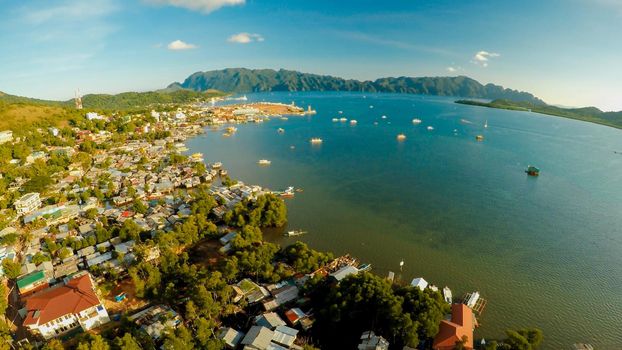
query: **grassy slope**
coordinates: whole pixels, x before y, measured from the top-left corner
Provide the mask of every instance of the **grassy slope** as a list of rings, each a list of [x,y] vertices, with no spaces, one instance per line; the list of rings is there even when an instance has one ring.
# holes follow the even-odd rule
[[[212,97],[224,96],[223,92],[211,90],[204,93],[186,90],[173,90],[169,91],[158,91],[137,93],[130,92],[113,95],[100,94],[83,96],[84,111],[75,110],[73,101],[49,101],[11,95],[0,92],[0,130],[10,129],[14,131],[35,126],[45,127],[50,125],[61,126],[65,125],[71,116],[82,115],[89,109],[102,110],[126,110],[144,108],[161,103],[170,104],[181,104],[199,100],[207,100]]]
[[[575,108],[564,108],[548,105],[536,105],[525,102],[518,102],[506,100],[495,100],[489,103],[469,100],[459,100],[455,103],[493,108],[523,111],[528,111],[555,116],[568,118],[600,124],[616,128],[622,129],[622,112],[604,112],[595,107]]]

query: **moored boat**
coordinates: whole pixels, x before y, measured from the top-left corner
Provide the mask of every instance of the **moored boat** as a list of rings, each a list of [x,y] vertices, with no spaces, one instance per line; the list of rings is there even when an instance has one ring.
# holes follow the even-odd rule
[[[368,263],[366,263],[359,265],[358,268],[359,271],[370,271],[372,269],[372,265]]]
[[[427,130],[431,131],[435,129],[433,128],[435,127],[429,126],[428,125]]]
[[[287,231],[284,235],[288,237],[299,236],[307,233],[306,231],[300,230],[289,230],[291,231]]]
[[[482,141],[484,140],[484,136],[482,135],[477,135],[476,138],[477,141]]]
[[[540,169],[537,167],[530,165],[529,165],[525,171],[529,176],[539,176]]]
[[[283,133],[286,131],[282,128],[278,128],[277,131],[279,133]]]
[[[339,120],[339,118],[332,118],[332,122],[338,122]]]
[[[351,121],[350,119],[350,124],[352,125],[356,125],[357,124],[357,120],[352,119]]]
[[[320,138],[311,138],[310,142],[313,144],[320,144],[324,141]]]
[[[258,161],[258,164],[261,165],[270,165],[271,163],[271,161],[270,160],[262,159]]]
[[[414,124],[419,124],[423,121],[421,119],[415,118],[412,120],[413,125]]]
[[[398,141],[402,141],[406,139],[406,135],[404,134],[399,134],[398,133],[397,138]]]
[[[341,122],[346,122],[347,120],[347,118],[343,117],[338,120]]]
[[[442,291],[443,297],[446,303],[447,302],[448,304],[452,304],[453,301],[452,292],[449,287],[445,286]]]

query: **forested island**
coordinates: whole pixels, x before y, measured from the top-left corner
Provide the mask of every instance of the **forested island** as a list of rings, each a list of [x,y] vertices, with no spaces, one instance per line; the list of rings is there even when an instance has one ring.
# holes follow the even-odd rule
[[[458,100],[454,102],[461,104],[501,109],[532,112],[573,119],[595,123],[622,129],[622,111],[618,112],[604,112],[595,107],[575,108],[565,108],[544,104],[536,104],[525,101],[515,101],[503,99],[497,99],[490,102],[486,102],[470,100]]]
[[[196,91],[206,91],[212,89],[237,93],[276,91],[339,91],[399,93],[445,96],[454,96],[491,99],[498,99],[502,98],[533,103],[544,103],[541,100],[529,93],[505,88],[492,84],[483,85],[475,80],[465,76],[447,77],[390,77],[380,78],[373,81],[364,81],[314,74],[282,69],[278,70],[263,69],[229,68],[227,69],[193,73],[182,82],[170,84],[167,89],[190,89]]]

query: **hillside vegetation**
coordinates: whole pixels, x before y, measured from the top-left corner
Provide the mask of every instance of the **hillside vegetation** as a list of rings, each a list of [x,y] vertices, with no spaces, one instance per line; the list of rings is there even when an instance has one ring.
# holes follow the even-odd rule
[[[519,101],[527,101],[538,104],[543,102],[532,94],[504,88],[500,86],[492,84],[483,85],[475,80],[465,76],[449,77],[395,77],[381,78],[374,81],[347,80],[342,78],[325,75],[311,74],[288,70],[256,69],[235,68],[193,73],[181,83],[172,83],[168,88],[183,88],[198,91],[205,91],[211,89],[240,93],[249,92],[274,91],[352,91],[421,94],[444,96],[455,96],[477,98],[495,99],[504,98]]]
[[[503,99],[498,99],[491,102],[484,102],[468,100],[458,100],[456,103],[494,108],[513,110],[526,111],[574,119],[601,124],[622,129],[622,111],[618,112],[604,112],[595,107],[573,108],[564,108],[543,104],[535,104],[527,102],[511,101]]]
[[[75,110],[74,100],[59,101],[44,100],[12,95],[0,92],[0,131],[9,129],[18,132],[23,129],[33,127],[64,126],[71,117],[82,115],[88,110],[105,111],[125,111],[142,109],[159,104],[180,104],[198,101],[206,101],[213,97],[225,96],[223,92],[213,90],[202,92],[180,89],[145,92],[127,92],[114,95],[102,94],[94,94],[86,95],[82,98],[84,110]]]

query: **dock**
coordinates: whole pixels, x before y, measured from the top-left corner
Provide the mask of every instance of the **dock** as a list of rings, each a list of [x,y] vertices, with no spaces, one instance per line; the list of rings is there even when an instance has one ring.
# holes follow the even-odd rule
[[[468,306],[480,316],[483,312],[486,306],[487,302],[485,299],[480,297],[479,292],[475,292],[471,293],[466,293],[463,297],[461,303]]]

